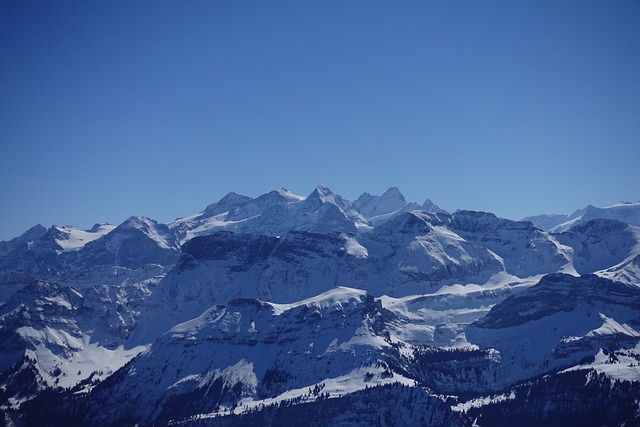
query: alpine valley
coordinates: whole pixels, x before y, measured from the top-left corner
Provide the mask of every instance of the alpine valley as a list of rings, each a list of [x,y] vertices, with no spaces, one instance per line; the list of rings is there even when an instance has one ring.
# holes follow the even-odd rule
[[[587,207],[569,215],[541,215],[517,222],[479,211],[446,212],[429,200],[421,204],[407,201],[396,187],[379,196],[366,193],[350,202],[320,185],[305,198],[282,188],[252,199],[232,192],[195,215],[164,224],[136,215],[119,225],[97,224],[87,231],[73,226],[34,227],[10,241],[0,242],[0,423],[8,426],[131,425],[239,426],[441,426],[640,425],[640,203],[622,203],[606,208]]]

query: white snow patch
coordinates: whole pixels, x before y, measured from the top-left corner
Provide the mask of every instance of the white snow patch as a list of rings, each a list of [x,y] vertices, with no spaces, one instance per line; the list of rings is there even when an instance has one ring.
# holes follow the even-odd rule
[[[349,236],[345,236],[345,241],[346,245],[345,249],[349,255],[351,255],[357,258],[368,258],[368,251],[365,247],[361,245],[355,237]]]
[[[90,343],[90,336],[85,335],[77,338],[72,338],[66,333],[55,334],[50,329],[47,333],[50,340],[57,339],[61,346],[66,347],[66,351],[57,354],[53,352],[42,343],[38,344],[34,350],[26,350],[25,356],[35,360],[41,375],[49,387],[59,386],[64,387],[72,387],[91,376],[94,380],[101,381],[123,366],[131,359],[149,347],[141,346],[126,349],[121,345],[114,349],[110,350],[95,343]],[[90,391],[93,385],[87,385],[83,391]],[[23,334],[32,328],[20,328]],[[35,334],[35,330],[30,332]]]
[[[105,235],[112,231],[116,227],[109,224],[101,224],[95,232],[84,230],[74,227],[69,226],[61,227],[54,227],[63,235],[67,238],[56,239],[56,243],[65,251],[76,251],[84,247],[84,245]]]
[[[490,396],[486,396],[469,400],[469,401],[457,404],[452,406],[451,409],[456,412],[463,413],[467,411],[472,408],[478,408],[492,404],[506,401],[515,399],[516,396],[514,391],[511,391],[510,394],[503,394]]]
[[[288,304],[272,303],[268,303],[274,307],[275,315],[279,315],[286,311],[299,306],[317,306],[321,308],[327,308],[338,305],[347,304],[356,304],[360,302],[362,296],[366,295],[366,291],[363,290],[339,286],[338,287],[322,293],[316,296],[293,303]]]
[[[622,334],[627,335],[633,337],[640,337],[640,334],[628,325],[626,323],[621,325],[614,319],[610,318],[603,314],[599,313],[600,316],[604,322],[602,326],[598,328],[593,330],[586,334],[587,337],[592,337],[604,335]]]

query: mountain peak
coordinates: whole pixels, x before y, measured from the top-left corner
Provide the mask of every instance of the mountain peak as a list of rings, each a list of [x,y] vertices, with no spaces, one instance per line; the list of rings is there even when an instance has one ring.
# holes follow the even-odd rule
[[[27,242],[35,240],[45,235],[49,231],[45,227],[40,224],[37,224],[18,237],[13,239],[12,241],[20,241]]]
[[[381,200],[396,200],[402,202],[403,204],[407,202],[404,196],[397,187],[393,186],[386,190],[381,197]]]
[[[329,196],[334,194],[329,188],[323,185],[318,185],[311,194],[310,197],[315,194],[318,196],[323,197]]]
[[[424,210],[428,212],[437,213],[448,213],[447,211],[441,208],[437,205],[427,198],[423,204],[421,205],[421,209]]]
[[[48,230],[45,227],[40,224],[37,224],[26,231],[23,235],[29,235],[33,234],[42,235]]]
[[[155,225],[159,224],[154,220],[143,216],[136,215],[132,215],[126,220],[117,227],[122,228],[136,228],[138,229],[143,228],[147,228],[151,225],[155,224]]]
[[[386,221],[389,217],[401,212],[411,211],[419,206],[412,202],[408,203],[403,195],[397,187],[391,187],[384,192],[382,196],[376,196],[368,193],[364,193],[353,203],[362,213],[366,217],[370,219],[374,219],[374,222]]]
[[[330,189],[322,185],[318,185],[314,190],[306,199],[307,201],[319,200],[323,202],[327,202],[332,204],[336,204],[335,195]]]
[[[239,207],[253,200],[251,197],[246,196],[233,192],[229,192],[216,203],[211,204],[207,206],[203,213],[203,217],[209,217],[224,213]]]
[[[239,202],[243,202],[251,200],[251,198],[250,197],[239,194],[232,191],[228,193],[219,200],[218,205],[229,205],[236,204]]]
[[[26,245],[36,240],[41,238],[46,235],[48,231],[45,227],[40,224],[35,225],[21,235],[12,239],[8,241],[0,241],[0,257],[4,256],[17,248],[22,245]]]

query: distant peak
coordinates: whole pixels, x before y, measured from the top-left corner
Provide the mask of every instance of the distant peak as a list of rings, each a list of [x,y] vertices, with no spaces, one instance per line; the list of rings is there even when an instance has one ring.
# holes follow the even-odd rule
[[[393,186],[395,187],[390,187],[381,197],[382,200],[387,200],[392,199],[401,201],[402,203],[406,203],[406,200],[404,196],[397,187]]]
[[[315,190],[316,191],[320,194],[322,195],[326,195],[333,194],[329,188],[325,186],[321,185],[318,185]]]
[[[38,224],[27,230],[28,231],[24,234],[34,232],[39,232],[43,233],[47,231],[46,227],[40,224]]]
[[[384,220],[395,213],[412,210],[417,207],[417,203],[407,203],[406,199],[397,187],[394,186],[389,188],[380,196],[364,193],[353,203],[364,216],[370,219],[375,218]]]
[[[118,228],[130,228],[143,229],[154,226],[159,224],[155,220],[142,216],[137,215],[133,215],[123,222]]]
[[[310,194],[308,198],[312,198],[310,199],[317,198],[323,199],[326,197],[332,196],[333,192],[328,188],[322,185],[318,185],[311,194]]]
[[[437,205],[427,198],[423,204],[421,206],[422,209],[429,212],[438,213],[448,213],[447,211],[441,208]]]
[[[240,203],[252,200],[252,198],[247,196],[241,195],[237,193],[233,192],[229,192],[223,198],[222,197],[218,203],[218,205],[234,205],[240,202]]]
[[[20,236],[13,239],[22,239],[26,241],[32,241],[37,239],[43,236],[48,232],[47,228],[41,225],[42,224],[37,224],[29,229]]]
[[[206,207],[203,214],[206,217],[214,216],[229,211],[245,204],[253,200],[251,197],[246,196],[233,192],[229,192],[216,203],[214,203]]]

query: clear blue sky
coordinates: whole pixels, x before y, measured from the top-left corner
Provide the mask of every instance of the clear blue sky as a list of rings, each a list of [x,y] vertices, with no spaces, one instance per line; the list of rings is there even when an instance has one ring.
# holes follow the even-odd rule
[[[379,195],[390,186],[398,186],[408,199],[421,203],[427,197],[449,211],[459,208],[485,210],[513,219],[537,213],[567,213],[589,204],[604,206],[621,200],[640,201],[640,2],[636,1],[215,1],[6,1],[0,2],[0,241],[16,236],[37,223],[89,227],[96,222],[119,223],[134,213],[165,221],[198,212],[231,190],[254,197],[281,186],[306,196],[319,183],[352,200],[365,191]]]

